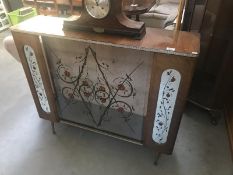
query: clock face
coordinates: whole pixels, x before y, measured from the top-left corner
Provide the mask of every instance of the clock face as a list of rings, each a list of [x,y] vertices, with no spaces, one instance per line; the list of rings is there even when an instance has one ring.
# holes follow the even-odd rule
[[[110,0],[84,0],[84,5],[86,9],[89,14],[90,15],[94,18],[99,19],[105,18],[108,14],[110,10]]]

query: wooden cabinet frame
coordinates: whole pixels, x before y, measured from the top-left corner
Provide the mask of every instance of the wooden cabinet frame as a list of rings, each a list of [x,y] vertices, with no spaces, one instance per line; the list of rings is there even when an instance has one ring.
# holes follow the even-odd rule
[[[196,61],[199,51],[199,35],[185,32],[175,32],[149,28],[147,29],[147,33],[142,40],[135,40],[122,36],[116,36],[82,32],[62,31],[62,19],[51,17],[38,16],[13,27],[12,32],[32,94],[40,117],[48,120],[52,122],[61,122],[108,135],[124,140],[143,145],[152,149],[157,153],[162,153],[171,154],[173,150],[180,123],[192,77]],[[136,140],[102,131],[97,128],[90,127],[70,121],[60,119],[57,109],[57,96],[51,77],[50,66],[48,66],[46,55],[43,48],[47,46],[43,37],[63,39],[81,43],[90,43],[97,46],[105,45],[106,47],[124,49],[125,52],[133,50],[152,54],[152,62],[150,74],[150,81],[148,89],[149,96],[147,110],[146,114],[143,118],[143,134],[141,142]],[[28,57],[33,58],[35,63],[37,61],[38,66],[45,93],[50,110],[46,113],[42,108],[38,93],[38,88],[33,79],[32,71],[35,67],[30,68]],[[167,97],[168,108],[161,109],[165,101],[163,101],[165,96]],[[44,22],[52,26],[36,28],[33,26],[42,26]],[[160,115],[166,115],[160,119]],[[146,57],[142,59],[150,59]],[[27,49],[31,50],[28,53]]]

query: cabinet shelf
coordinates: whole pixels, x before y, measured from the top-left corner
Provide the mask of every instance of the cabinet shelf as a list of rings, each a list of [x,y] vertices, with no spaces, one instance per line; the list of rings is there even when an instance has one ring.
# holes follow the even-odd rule
[[[3,0],[0,0],[0,32],[8,28],[9,28],[10,24],[8,20],[7,15],[5,10],[4,5],[2,1]]]
[[[0,27],[0,32],[6,30],[7,29],[10,27],[10,24],[9,25],[4,25],[2,27]],[[1,26],[1,24],[0,25]],[[1,23],[1,22],[0,22]]]
[[[24,0],[24,5],[29,6],[27,5],[37,7],[37,9],[40,14],[56,16],[59,14],[61,15],[66,14],[72,15],[77,13],[78,9],[82,6],[82,0],[58,0],[52,1],[40,0],[34,1],[36,0]],[[53,10],[50,10],[52,6]],[[54,11],[57,11],[55,14]]]

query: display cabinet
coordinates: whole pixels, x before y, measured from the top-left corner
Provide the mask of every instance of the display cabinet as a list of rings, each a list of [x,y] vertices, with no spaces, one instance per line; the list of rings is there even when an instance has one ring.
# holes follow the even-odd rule
[[[225,85],[224,81],[229,77],[224,73],[228,64],[224,55],[227,51],[228,46],[231,41],[232,31],[232,16],[233,0],[188,0],[184,21],[184,25],[182,29],[190,31],[200,32],[201,38],[201,52],[198,60],[189,98],[192,103],[208,111],[210,115],[212,124],[217,125],[219,120],[223,116],[223,112],[226,101],[225,99],[228,94],[226,95]]]
[[[53,124],[59,122],[79,127],[151,148],[156,154],[156,161],[160,153],[172,154],[184,108],[195,65],[199,52],[199,35],[191,33],[175,31],[175,32],[151,28],[147,28],[146,34],[144,38],[140,40],[134,40],[125,36],[101,34],[91,33],[92,32],[62,31],[63,22],[61,18],[37,16],[11,28],[12,32],[31,91],[40,117],[49,120]]]
[[[24,4],[24,5],[29,6],[27,5],[32,6],[37,8],[39,14],[55,16],[63,16],[76,15],[80,15],[79,12],[79,10],[82,5],[82,0],[23,0]]]
[[[9,28],[10,24],[8,19],[7,16],[4,4],[2,0],[0,0],[0,31],[2,31],[8,28]]]

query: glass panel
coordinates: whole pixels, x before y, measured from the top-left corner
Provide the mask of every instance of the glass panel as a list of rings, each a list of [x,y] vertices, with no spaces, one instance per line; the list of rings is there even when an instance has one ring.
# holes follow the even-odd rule
[[[45,44],[46,51],[58,99],[59,112],[60,118],[86,125],[102,130],[138,140],[142,140],[143,117],[145,116],[148,96],[150,75],[150,68],[153,55],[146,52],[129,49],[87,43],[68,40],[44,37],[43,40]]]
[[[49,104],[45,90],[43,82],[41,76],[37,61],[37,59],[33,49],[30,46],[26,45],[24,47],[24,51],[25,55],[30,71],[33,81],[37,94],[40,104],[41,108],[47,113],[49,113],[51,112]]]
[[[153,131],[152,137],[155,142],[161,144],[167,143],[167,139],[173,114],[174,109],[178,92],[181,79],[181,74],[176,70],[172,69],[168,69],[163,72],[161,79],[160,87],[157,104],[157,108],[155,114],[154,126]]]

